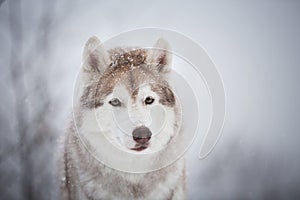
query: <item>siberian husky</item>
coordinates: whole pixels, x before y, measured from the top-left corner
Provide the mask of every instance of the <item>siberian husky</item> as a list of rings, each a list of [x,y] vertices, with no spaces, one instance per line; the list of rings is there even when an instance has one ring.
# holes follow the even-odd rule
[[[59,164],[61,188],[61,199],[148,199],[153,200],[186,199],[186,189],[185,182],[186,176],[184,159],[182,156],[169,165],[156,169],[164,160],[174,156],[182,145],[181,111],[178,99],[170,84],[169,77],[172,59],[168,42],[163,39],[159,39],[152,49],[144,48],[115,48],[106,50],[98,38],[94,36],[87,41],[84,48],[82,70],[80,77],[80,85],[75,98],[73,111],[74,115],[67,132],[63,139]],[[155,152],[155,156],[149,156],[142,162],[129,162],[129,168],[153,166],[156,170],[149,171],[144,173],[133,173],[120,170],[106,165],[94,157],[99,156],[109,158],[118,156],[107,147],[107,141],[117,148],[134,156],[149,155]]]

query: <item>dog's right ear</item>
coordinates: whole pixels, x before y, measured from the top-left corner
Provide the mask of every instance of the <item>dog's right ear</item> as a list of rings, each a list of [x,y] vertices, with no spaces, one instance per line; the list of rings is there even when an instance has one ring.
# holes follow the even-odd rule
[[[94,37],[89,38],[85,45],[83,55],[83,68],[85,72],[95,72],[99,73],[103,72],[106,67],[110,64],[110,60],[108,52],[104,49],[103,45],[100,41],[96,36],[92,36]]]
[[[154,48],[149,50],[149,54],[147,58],[147,62],[150,63],[155,64],[156,67],[155,67],[158,72],[164,74],[168,74],[170,71],[172,59],[171,48],[169,44],[165,39],[161,38],[153,45]]]

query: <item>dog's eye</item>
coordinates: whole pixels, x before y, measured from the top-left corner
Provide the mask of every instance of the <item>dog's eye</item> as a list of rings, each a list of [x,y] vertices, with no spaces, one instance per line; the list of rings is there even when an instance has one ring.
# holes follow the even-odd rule
[[[155,99],[153,97],[149,96],[147,98],[146,96],[145,103],[147,105],[149,105],[153,103]]]
[[[114,98],[108,102],[113,106],[121,106],[121,103],[119,99],[115,98]]]

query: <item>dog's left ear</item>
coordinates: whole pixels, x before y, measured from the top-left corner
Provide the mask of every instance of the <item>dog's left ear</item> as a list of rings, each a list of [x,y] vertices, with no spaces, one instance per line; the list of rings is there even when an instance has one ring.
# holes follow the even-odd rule
[[[104,48],[102,43],[100,41],[96,36],[92,36],[94,37],[89,38],[85,45],[83,55],[83,68],[85,72],[92,73],[102,73],[105,69],[110,63],[110,59],[108,53]]]
[[[161,38],[155,43],[155,44],[153,48],[149,50],[149,53],[147,57],[147,63],[152,64],[154,64],[156,68],[157,71],[161,73],[167,73],[170,71],[172,59],[171,48],[169,44],[165,39]]]

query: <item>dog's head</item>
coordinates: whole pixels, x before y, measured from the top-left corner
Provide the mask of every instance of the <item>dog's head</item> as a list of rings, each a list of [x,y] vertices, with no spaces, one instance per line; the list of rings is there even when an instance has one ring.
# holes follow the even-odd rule
[[[179,102],[168,81],[168,75],[171,69],[171,57],[169,44],[164,39],[159,39],[152,49],[134,48],[123,49],[117,48],[109,50],[105,50],[97,37],[92,37],[86,43],[83,56],[83,75],[84,89],[80,100],[83,111],[82,127],[83,131],[95,131],[94,135],[100,134],[104,134],[108,140],[123,150],[134,152],[142,152],[157,151],[167,146],[178,131],[181,122]],[[90,120],[90,115],[96,115],[97,125],[93,124]]]

